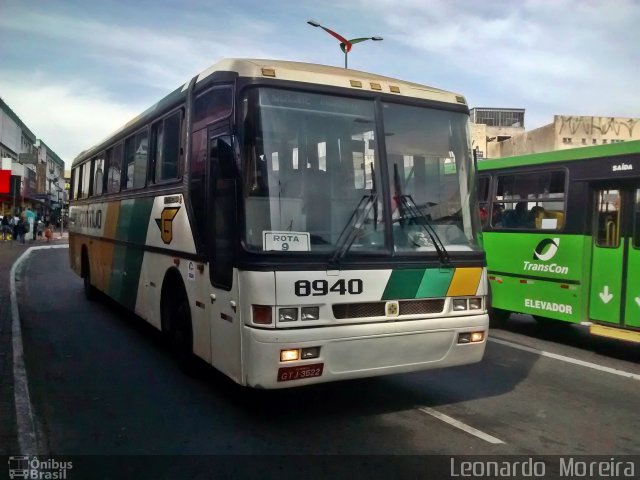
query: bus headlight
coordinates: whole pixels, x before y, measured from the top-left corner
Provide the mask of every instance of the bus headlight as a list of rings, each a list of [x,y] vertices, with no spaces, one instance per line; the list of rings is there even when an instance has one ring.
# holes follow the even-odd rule
[[[454,298],[452,302],[452,307],[454,311],[462,311],[467,310],[467,299],[465,298]]]
[[[293,322],[298,320],[298,308],[280,308],[278,311],[278,322]]]
[[[475,343],[482,342],[484,338],[484,334],[483,330],[478,332],[465,332],[459,333],[458,338],[458,344],[462,344]]]
[[[480,297],[473,297],[469,299],[469,309],[472,310],[478,310],[482,309],[482,298]]]
[[[303,307],[301,310],[301,320],[305,321],[306,320],[318,320],[319,318],[319,307]]]
[[[298,349],[288,349],[284,350],[280,350],[280,361],[282,362],[286,362],[299,360],[300,356],[300,350]]]

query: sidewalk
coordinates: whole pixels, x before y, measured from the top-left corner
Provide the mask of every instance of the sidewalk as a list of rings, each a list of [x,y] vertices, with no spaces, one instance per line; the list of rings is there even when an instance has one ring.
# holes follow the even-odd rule
[[[12,321],[10,299],[10,281],[9,276],[12,265],[30,246],[39,246],[47,244],[46,240],[37,240],[33,242],[28,241],[23,245],[13,241],[4,241],[0,240],[0,455],[16,454],[18,451],[15,416],[13,381]],[[66,231],[61,239],[58,231],[49,243],[52,245],[68,243],[68,235]]]

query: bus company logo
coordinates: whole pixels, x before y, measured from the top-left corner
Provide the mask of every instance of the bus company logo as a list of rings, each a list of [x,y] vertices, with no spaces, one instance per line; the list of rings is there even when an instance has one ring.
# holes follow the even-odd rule
[[[165,207],[161,213],[161,217],[155,219],[161,233],[161,237],[162,241],[166,244],[171,244],[173,235],[172,223],[178,212],[181,207]]]
[[[385,312],[386,316],[391,317],[395,317],[399,315],[399,302],[397,301],[388,301],[385,305]]]
[[[77,221],[78,227],[82,228],[97,229],[101,229],[102,225],[102,210],[100,209],[95,210],[91,209],[87,209],[78,213]]]
[[[554,258],[558,251],[560,243],[560,238],[546,238],[539,242],[534,249],[533,256],[533,261],[538,260],[546,262]],[[525,260],[522,268],[526,271],[534,271],[554,273],[566,275],[569,273],[569,268],[555,263],[546,264],[542,264],[535,262]]]
[[[534,254],[533,258],[534,260],[539,259],[537,260],[547,261],[553,258],[556,254],[558,250],[560,242],[560,238],[552,238],[554,239],[547,238],[540,241],[534,250]]]

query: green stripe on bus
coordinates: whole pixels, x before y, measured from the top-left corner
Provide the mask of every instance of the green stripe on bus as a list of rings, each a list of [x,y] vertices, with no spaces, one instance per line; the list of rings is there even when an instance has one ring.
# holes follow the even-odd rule
[[[445,297],[455,271],[455,268],[443,269],[435,269],[426,269],[415,296],[415,298]]]
[[[393,270],[389,279],[381,300],[391,300],[421,298],[441,297],[445,297],[455,270],[454,268],[445,269],[435,268],[430,269],[413,269]]]
[[[147,230],[149,223],[149,218],[153,205],[154,197],[141,198],[121,201],[116,235],[116,239],[130,242],[143,245],[146,241]]]
[[[424,274],[425,269],[404,269],[402,270],[393,270],[389,279],[382,297],[382,300],[392,300],[414,298]]]
[[[137,297],[137,293],[140,274],[144,253],[144,248],[129,247],[117,245],[114,252],[109,292],[118,302],[130,309],[134,309]],[[133,243],[141,246],[145,245],[150,215],[154,198],[140,198],[121,201],[116,234],[116,239]]]

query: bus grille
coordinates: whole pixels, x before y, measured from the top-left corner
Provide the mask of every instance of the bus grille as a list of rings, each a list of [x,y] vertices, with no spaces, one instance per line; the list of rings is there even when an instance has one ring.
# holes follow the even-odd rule
[[[369,317],[385,317],[385,308],[386,302],[368,302],[366,303],[340,304],[333,305],[333,314],[336,319],[358,318]],[[414,315],[439,313],[443,311],[444,307],[444,299],[424,299],[422,300],[407,300],[399,301],[399,315]]]

